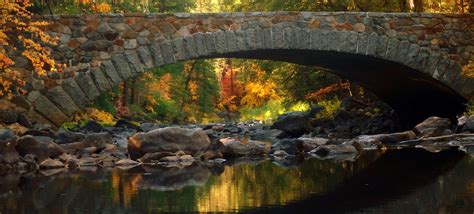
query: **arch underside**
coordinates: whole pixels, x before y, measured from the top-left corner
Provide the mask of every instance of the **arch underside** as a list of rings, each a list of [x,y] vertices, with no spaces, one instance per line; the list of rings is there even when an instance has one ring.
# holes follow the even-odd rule
[[[257,50],[215,55],[206,58],[238,58],[282,61],[309,66],[315,66],[327,69],[331,72],[348,80],[353,81],[363,86],[392,107],[400,117],[402,123],[408,126],[414,125],[430,116],[436,116],[453,118],[461,113],[465,108],[466,99],[446,85],[426,74],[404,65],[383,59],[365,55],[354,54],[331,51],[297,50],[278,49],[276,50]]]

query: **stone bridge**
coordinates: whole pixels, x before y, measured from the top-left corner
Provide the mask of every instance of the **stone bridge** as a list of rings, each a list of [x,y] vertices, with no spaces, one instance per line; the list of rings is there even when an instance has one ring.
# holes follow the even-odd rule
[[[112,87],[155,67],[191,59],[210,58],[239,58],[277,60],[325,68],[338,75],[363,85],[392,106],[406,122],[415,122],[432,115],[453,116],[459,113],[466,101],[474,99],[474,79],[469,79],[460,74],[474,59],[474,16],[470,14],[459,15],[441,14],[418,14],[350,12],[255,12],[247,13],[191,14],[187,13],[167,14],[97,14],[89,15],[36,17],[37,19],[48,20],[52,23],[46,31],[60,38],[60,44],[54,48],[54,58],[72,66],[63,73],[50,75],[52,79],[32,79],[27,100],[31,106],[26,115],[31,118],[59,126]]]

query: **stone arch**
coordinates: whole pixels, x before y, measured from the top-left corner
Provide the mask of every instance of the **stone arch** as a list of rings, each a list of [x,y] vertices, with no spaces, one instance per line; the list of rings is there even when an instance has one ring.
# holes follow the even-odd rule
[[[114,53],[108,58],[102,60],[99,65],[90,64],[76,67],[77,71],[75,76],[44,92],[32,91],[27,98],[33,104],[35,111],[46,120],[58,126],[69,119],[74,113],[80,110],[102,93],[106,92],[123,81],[138,75],[152,68],[187,60],[205,58],[229,57],[280,60],[309,65],[320,65],[331,68],[332,64],[323,62],[311,62],[311,56],[332,55],[329,61],[333,64],[338,64],[337,59],[374,59],[376,63],[383,62],[390,66],[397,66],[404,71],[407,80],[413,78],[421,85],[426,84],[451,98],[446,101],[457,103],[452,110],[458,111],[465,100],[472,100],[474,96],[474,81],[461,75],[462,67],[460,63],[449,58],[444,52],[406,40],[402,40],[385,34],[373,31],[336,29],[327,27],[309,28],[297,21],[283,22],[267,26],[257,22],[242,29],[220,29],[184,35],[178,35],[174,34],[165,38],[158,42],[152,42]],[[335,73],[344,76],[350,76],[343,71],[335,69]],[[364,83],[363,79],[361,84],[370,87],[370,83]],[[304,14],[300,14],[300,18],[304,18]]]

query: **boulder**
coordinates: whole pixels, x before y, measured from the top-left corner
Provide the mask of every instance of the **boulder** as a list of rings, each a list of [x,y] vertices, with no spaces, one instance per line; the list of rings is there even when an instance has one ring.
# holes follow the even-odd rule
[[[101,132],[103,133],[95,133],[89,134],[85,137],[83,141],[82,141],[85,147],[96,147],[96,149],[100,151],[106,148],[107,144],[113,144],[112,137],[109,133],[105,132]]]
[[[349,143],[342,143],[344,144],[334,145],[327,145],[321,146],[311,151],[310,153],[313,153],[323,157],[328,156],[343,154],[356,154],[358,153],[358,149],[353,144]]]
[[[16,136],[14,132],[10,129],[0,129],[0,141],[3,141],[7,140]]]
[[[59,156],[64,153],[64,149],[55,143],[53,141],[51,138],[42,136],[31,136],[27,135],[20,138],[17,142],[16,149],[21,156],[26,156],[24,155],[30,154],[34,155],[40,161],[44,160],[48,158],[55,158]]]
[[[474,133],[474,115],[465,116],[467,115],[463,116],[458,119],[457,132],[467,132]]]
[[[206,151],[202,154],[200,158],[202,159],[200,160],[206,161],[214,159],[223,158],[223,156],[222,152],[218,151],[217,151],[210,150]]]
[[[276,129],[271,129],[267,130],[258,130],[253,133],[250,134],[250,137],[252,140],[265,141],[275,142],[285,137],[286,135],[284,131]]]
[[[18,116],[17,112],[13,109],[0,109],[0,121],[1,123],[10,124],[17,122]]]
[[[128,149],[130,156],[134,160],[141,157],[147,153],[160,152],[172,152],[183,151],[187,154],[195,155],[198,152],[204,151],[210,146],[211,142],[205,131],[199,128],[193,129],[189,129],[177,127],[159,128],[146,133],[138,133],[129,138]]]
[[[18,123],[13,123],[8,125],[7,124],[7,128],[12,130],[15,134],[21,136],[28,131],[28,128],[27,128],[23,126]]]
[[[142,163],[151,163],[159,161],[162,157],[172,156],[176,154],[172,152],[155,152],[153,153],[147,153],[137,160]]]
[[[49,169],[64,168],[64,164],[61,161],[55,160],[49,158],[47,159],[46,159],[39,164],[39,168],[42,169]]]
[[[284,131],[287,134],[294,137],[298,137],[302,135],[311,131],[311,124],[310,119],[307,112],[290,112],[279,116],[275,123],[271,126],[272,129],[276,129]]]
[[[131,166],[140,165],[140,163],[136,161],[128,159],[124,159],[117,161],[115,164],[115,165],[120,166]]]
[[[55,142],[59,144],[66,144],[76,142],[80,142],[84,140],[85,136],[83,133],[67,131],[59,131],[56,138]]]
[[[273,156],[280,157],[285,157],[289,155],[286,151],[282,150],[277,150],[273,152]]]
[[[285,138],[272,145],[271,150],[273,151],[282,150],[290,154],[299,154],[304,152],[304,148],[303,141],[299,139],[289,138]]]
[[[329,142],[329,139],[318,137],[309,138],[303,137],[301,137],[297,139],[301,141],[302,141],[303,146],[303,150],[304,152],[308,152],[320,146],[325,145]]]
[[[426,120],[419,124],[415,126],[414,130],[417,135],[425,137],[434,137],[444,135],[452,134],[452,131],[450,130],[451,124],[450,120],[446,118],[434,117],[430,117],[426,119]]]
[[[224,155],[237,156],[242,156],[261,155],[266,154],[270,151],[271,147],[271,144],[266,142],[249,140],[248,142],[243,142],[234,139],[234,140],[225,141],[225,143],[223,142],[225,148],[224,151]]]
[[[355,139],[363,148],[375,146],[382,144],[394,144],[398,143],[402,141],[412,140],[416,138],[416,134],[412,131],[406,131],[404,132],[400,132],[387,134],[369,135],[363,135],[359,136]]]
[[[16,136],[12,135],[10,135],[12,136],[4,140],[0,140],[0,155],[1,155],[0,159],[0,163],[10,163],[8,164],[14,163],[19,161],[20,159],[18,152],[15,149],[17,143],[16,142]]]

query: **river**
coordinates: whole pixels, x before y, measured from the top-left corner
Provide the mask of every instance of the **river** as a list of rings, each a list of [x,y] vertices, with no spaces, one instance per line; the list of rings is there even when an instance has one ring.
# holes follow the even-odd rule
[[[0,178],[0,213],[147,213],[170,212],[220,212],[325,213],[472,213],[474,209],[474,158],[454,150],[432,153],[417,148],[391,151],[370,151],[365,153],[355,161],[339,161],[308,158],[277,160],[268,158],[256,159],[243,158],[230,160],[222,164],[214,163],[196,163],[185,168],[168,168],[140,166],[131,169],[109,168],[111,169],[89,168],[70,170],[41,171],[34,174],[19,175],[15,174],[5,175]]]

